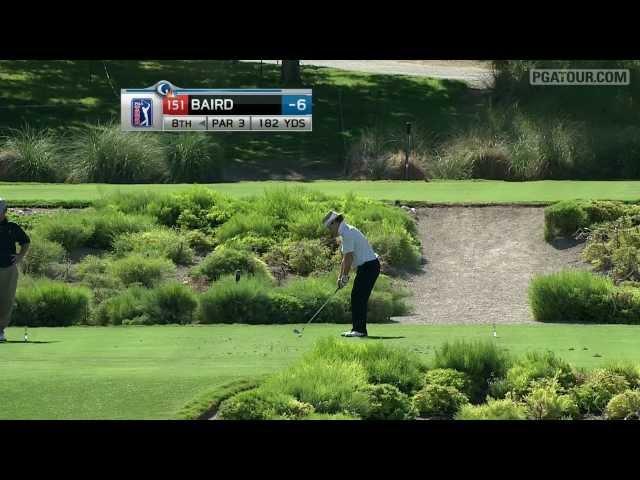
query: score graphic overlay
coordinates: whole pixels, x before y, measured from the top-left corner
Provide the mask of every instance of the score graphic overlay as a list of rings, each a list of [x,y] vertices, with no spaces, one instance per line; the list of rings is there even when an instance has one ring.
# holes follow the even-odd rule
[[[176,132],[193,131],[216,132],[243,131],[312,132],[312,89],[187,89],[179,88],[166,81],[161,81],[151,87],[139,89],[121,89],[121,127],[123,131],[172,131]]]

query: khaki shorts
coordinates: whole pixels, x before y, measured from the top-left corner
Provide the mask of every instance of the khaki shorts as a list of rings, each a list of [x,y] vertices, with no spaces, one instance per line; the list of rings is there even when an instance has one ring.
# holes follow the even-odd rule
[[[9,325],[14,302],[18,279],[18,269],[15,264],[12,266],[4,268],[0,268],[0,329],[3,329]]]

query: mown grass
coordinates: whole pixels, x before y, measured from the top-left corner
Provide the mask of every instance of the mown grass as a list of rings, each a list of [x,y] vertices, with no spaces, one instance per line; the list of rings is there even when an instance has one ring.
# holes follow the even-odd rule
[[[204,409],[203,395],[230,382],[280,371],[311,350],[318,339],[340,333],[344,326],[320,324],[309,326],[301,339],[292,333],[293,325],[277,326],[218,325],[212,326],[95,327],[35,328],[29,330],[31,343],[22,343],[23,328],[11,327],[7,331],[10,343],[0,345],[0,361],[3,366],[3,387],[0,391],[0,419],[153,419],[184,418],[185,409],[199,399]],[[575,325],[521,325],[498,327],[496,342],[516,356],[532,350],[552,350],[567,361],[579,367],[593,368],[617,359],[639,362],[640,328],[626,325],[595,326]],[[372,325],[368,342],[382,341],[385,345],[405,347],[427,361],[433,360],[433,351],[444,342],[457,339],[474,340],[491,338],[491,326],[446,326]]]
[[[416,181],[328,181],[296,182],[274,181],[226,183],[222,184],[205,184],[209,188],[236,197],[243,197],[260,194],[272,187],[301,185],[328,195],[343,195],[351,192],[377,200],[453,204],[529,203],[548,204],[564,200],[583,199],[592,199],[634,201],[640,200],[640,181],[547,181],[515,182],[472,180],[468,181],[434,181],[430,182]],[[64,184],[22,183],[0,182],[0,196],[15,206],[86,206],[116,192],[143,192],[152,189],[157,192],[179,192],[193,188],[192,184],[129,185],[91,184],[68,185]]]

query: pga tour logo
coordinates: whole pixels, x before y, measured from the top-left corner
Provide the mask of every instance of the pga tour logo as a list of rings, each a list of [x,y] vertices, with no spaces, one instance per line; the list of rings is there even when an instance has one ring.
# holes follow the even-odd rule
[[[530,85],[604,85],[621,86],[630,85],[630,69],[530,69]]]
[[[134,127],[152,127],[153,123],[153,103],[151,98],[133,98],[131,101],[131,125]]]

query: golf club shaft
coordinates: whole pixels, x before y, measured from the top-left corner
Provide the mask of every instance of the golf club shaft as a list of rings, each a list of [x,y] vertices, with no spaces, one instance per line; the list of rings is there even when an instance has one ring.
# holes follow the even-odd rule
[[[318,310],[311,318],[307,323],[303,329],[314,320],[329,302],[338,291],[339,289],[338,287],[333,293]]]

